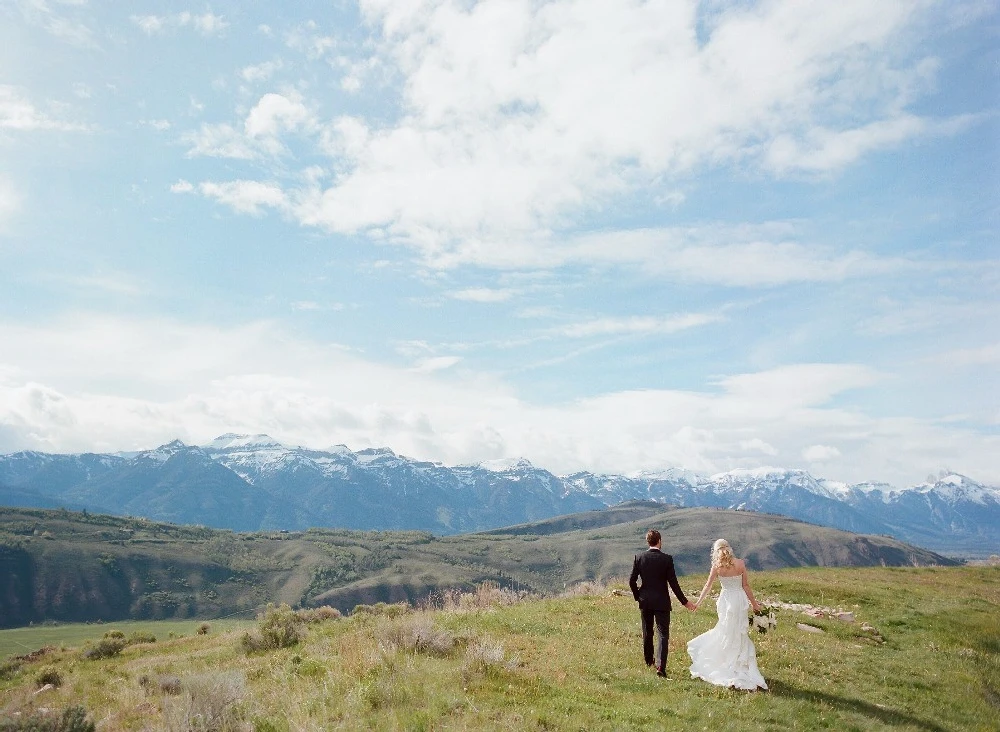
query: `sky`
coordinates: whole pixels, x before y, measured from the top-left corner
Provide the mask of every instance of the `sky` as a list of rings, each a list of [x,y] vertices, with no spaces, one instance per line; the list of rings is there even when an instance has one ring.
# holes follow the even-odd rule
[[[558,474],[684,468],[706,474],[764,466],[802,469],[829,480],[914,485],[944,470],[1000,485],[1000,5],[983,0],[663,0],[658,2],[573,0],[374,0],[315,2],[112,3],[93,0],[0,0],[0,451],[109,452],[150,448],[176,438],[200,445],[225,432],[265,433],[282,442],[318,448],[387,446],[404,455],[453,465],[521,456]]]

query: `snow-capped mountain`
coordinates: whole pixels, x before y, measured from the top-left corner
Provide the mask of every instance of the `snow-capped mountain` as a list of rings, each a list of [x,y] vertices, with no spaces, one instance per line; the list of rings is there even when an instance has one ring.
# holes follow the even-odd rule
[[[985,554],[1000,552],[1000,490],[954,473],[901,491],[879,483],[846,484],[817,478],[804,471],[773,468],[738,470],[707,476],[678,469],[619,475],[583,472],[560,477],[523,459],[493,460],[474,465],[449,466],[402,456],[385,447],[353,451],[342,445],[320,450],[283,445],[266,435],[225,434],[200,447],[176,441],[131,455],[56,455],[29,451],[0,456],[0,504],[72,507],[243,530],[266,528],[300,529],[317,526],[369,529],[420,529],[442,534],[489,529],[638,500],[685,506],[707,506],[772,513],[860,533],[889,534],[942,552]]]

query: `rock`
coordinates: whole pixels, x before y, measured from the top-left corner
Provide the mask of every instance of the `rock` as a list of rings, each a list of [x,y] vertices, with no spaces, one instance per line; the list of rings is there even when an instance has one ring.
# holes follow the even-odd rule
[[[47,683],[35,691],[33,695],[38,695],[44,692],[54,689],[55,687],[52,683]]]
[[[817,633],[821,634],[825,632],[823,629],[803,623],[797,623],[796,626],[799,629],[803,631],[813,633]]]
[[[836,613],[835,617],[839,620],[845,622],[854,622],[855,620],[854,613],[849,611],[842,611],[837,613]]]

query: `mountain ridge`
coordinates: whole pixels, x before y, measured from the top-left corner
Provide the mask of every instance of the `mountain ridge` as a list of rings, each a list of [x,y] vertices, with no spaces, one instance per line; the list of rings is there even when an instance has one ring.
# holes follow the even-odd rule
[[[30,451],[0,455],[0,502],[32,502],[241,530],[268,529],[294,530],[317,526],[363,529],[413,529],[445,534],[481,531],[639,500],[689,507],[710,507],[762,511],[858,533],[886,534],[940,551],[977,556],[996,552],[1000,546],[1000,490],[954,473],[903,490],[875,482],[847,484],[816,477],[804,470],[769,467],[734,470],[707,476],[676,468],[623,475],[580,472],[560,477],[521,458],[452,466],[409,458],[384,447],[353,451],[342,444],[323,450],[283,445],[267,435],[227,433],[201,447],[176,440],[129,456],[91,453],[55,454]]]

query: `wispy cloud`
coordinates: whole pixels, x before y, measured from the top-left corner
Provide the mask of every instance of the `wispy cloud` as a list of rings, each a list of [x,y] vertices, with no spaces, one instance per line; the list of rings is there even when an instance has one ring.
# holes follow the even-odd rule
[[[571,324],[559,328],[554,331],[569,338],[579,338],[631,334],[667,334],[705,325],[722,320],[722,316],[713,314],[689,313],[665,316],[602,317],[579,323]]]
[[[185,11],[179,13],[161,16],[155,15],[131,15],[132,22],[144,33],[150,36],[162,33],[168,29],[190,27],[205,36],[217,36],[223,34],[229,25],[223,16],[214,14],[210,11],[200,14]]]
[[[19,89],[10,85],[0,85],[0,130],[6,130],[24,132],[39,130],[82,131],[87,129],[86,125],[62,120],[53,117],[41,110]]]
[[[459,300],[484,303],[494,303],[507,301],[514,295],[514,291],[510,289],[482,288],[467,288],[450,293],[450,297]]]

